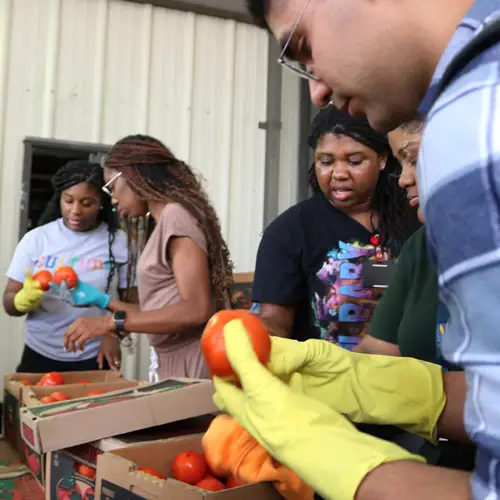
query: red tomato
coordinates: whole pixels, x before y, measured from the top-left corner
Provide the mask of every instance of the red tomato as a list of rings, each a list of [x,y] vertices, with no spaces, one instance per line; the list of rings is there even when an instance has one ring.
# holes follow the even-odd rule
[[[68,266],[64,266],[57,268],[54,274],[54,282],[61,286],[62,281],[66,281],[68,288],[71,289],[77,285],[78,281],[78,277],[76,273],[72,267]]]
[[[148,467],[140,467],[138,470],[146,474],[162,479],[166,480],[166,477],[158,471],[156,469]]]
[[[60,402],[62,401],[66,401],[71,399],[69,396],[62,392],[53,392],[50,396],[56,401]]]
[[[77,464],[76,467],[76,472],[82,476],[86,477],[90,479],[95,479],[96,475],[96,469],[91,467],[84,464]]]
[[[74,383],[78,384],[88,384],[93,383],[89,380],[80,380]]]
[[[45,404],[48,404],[58,402],[51,396],[45,396],[41,398],[40,401]]]
[[[271,348],[271,342],[268,330],[266,326],[258,316],[248,311],[242,310],[222,310],[217,313],[210,319],[205,328],[201,340],[201,349],[208,367],[212,375],[216,375],[229,380],[238,381],[226,355],[224,341],[224,326],[229,322],[235,319],[240,319],[248,335],[259,360],[262,364],[266,364],[269,360]]]
[[[212,492],[221,491],[226,489],[223,483],[217,479],[211,476],[206,476],[205,478],[195,484],[195,487],[208,491],[214,491]]]
[[[90,392],[89,392],[87,396],[95,396],[105,394],[105,391],[99,390],[95,390]]]
[[[64,380],[61,374],[57,372],[50,372],[46,374],[45,374],[40,380],[37,385],[44,386],[51,386],[64,385]]]
[[[230,476],[228,480],[226,482],[226,488],[230,489],[231,488],[240,487],[238,486],[242,486],[248,484],[240,480],[237,480],[234,476]]]
[[[172,470],[173,476],[178,480],[193,485],[202,480],[207,475],[207,464],[204,458],[201,454],[194,451],[184,451],[176,456],[172,464]]]
[[[50,286],[50,281],[51,283],[53,278],[51,272],[47,270],[42,270],[37,273],[33,276],[33,280],[38,281],[40,284],[42,290],[45,291],[49,290]]]
[[[31,386],[34,385],[30,382],[26,380],[21,380],[18,382],[26,386]]]

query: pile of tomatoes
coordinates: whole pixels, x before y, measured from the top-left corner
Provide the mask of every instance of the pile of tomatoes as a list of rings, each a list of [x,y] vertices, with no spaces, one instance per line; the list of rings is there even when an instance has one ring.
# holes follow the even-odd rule
[[[41,377],[41,378],[37,383],[32,383],[26,380],[21,380],[18,382],[26,386],[51,387],[66,385],[63,376],[58,372],[49,372]],[[45,396],[40,399],[41,403],[48,404],[58,402],[67,401],[73,398],[61,391],[55,391],[49,395]],[[105,394],[105,391],[99,390],[92,390],[85,397],[96,396]],[[91,384],[92,380],[83,379],[70,383],[75,384]]]
[[[175,458],[172,464],[172,476],[179,481],[183,482],[204,490],[215,492],[244,485],[245,483],[238,481],[233,477],[225,478],[217,478],[211,470],[203,454],[193,451],[185,451],[178,454]],[[166,475],[153,468],[145,467],[140,467],[139,471],[161,479],[167,480]]]
[[[65,393],[60,391],[56,391],[47,396],[41,397],[40,401],[45,404],[49,404],[59,402],[67,401],[73,399]],[[78,396],[78,398],[83,397],[97,396],[100,395],[105,394],[105,391],[99,390],[95,390],[90,392],[85,396]]]

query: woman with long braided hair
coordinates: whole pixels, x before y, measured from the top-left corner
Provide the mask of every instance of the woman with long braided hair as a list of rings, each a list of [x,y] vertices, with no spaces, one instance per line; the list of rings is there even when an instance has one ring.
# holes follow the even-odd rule
[[[393,156],[386,136],[373,130],[364,118],[354,118],[332,106],[320,111],[314,120],[309,138],[309,144],[314,151],[315,162],[309,170],[309,181],[314,194],[311,198],[292,207],[281,215],[265,230],[258,252],[253,288],[253,300],[260,305],[260,315],[277,334],[303,340],[318,338],[328,340],[349,349],[353,348],[364,333],[381,293],[380,282],[370,282],[369,276],[377,276],[382,261],[391,261],[397,254],[402,244],[419,225],[415,209],[409,207],[405,192],[398,185],[399,164]]]
[[[159,141],[149,136],[138,135],[126,137],[115,144],[107,157],[105,170],[106,186],[123,219],[142,217],[149,213],[153,222],[149,232],[149,237],[138,263],[137,274],[140,309],[109,299],[107,308],[114,312],[114,321],[79,320],[68,329],[65,340],[68,349],[82,348],[88,339],[115,333],[122,336],[130,332],[149,334],[152,359],[150,377],[153,381],[174,376],[202,378],[209,376],[199,349],[201,330],[216,308],[229,306],[229,288],[232,282],[232,267],[227,246],[222,236],[219,220],[199,180],[190,168]],[[85,302],[85,293],[80,293],[78,300]]]
[[[128,279],[128,254],[126,234],[120,229],[110,201],[101,190],[104,184],[103,168],[98,164],[81,161],[71,161],[58,170],[52,179],[54,193],[39,221],[39,227],[28,232],[19,243],[7,272],[8,280],[3,297],[4,310],[11,316],[21,316],[27,314],[26,329],[26,342],[18,370],[24,372],[43,373],[53,371],[70,371],[93,370],[104,367],[120,368],[120,349],[117,340],[111,337],[104,339],[96,339],[89,343],[85,352],[68,352],[63,349],[64,332],[78,317],[101,317],[106,313],[96,308],[76,308],[64,301],[56,289],[42,291],[40,282],[33,279],[33,275],[43,270],[53,273],[60,266],[68,265],[74,268],[80,278],[104,293],[125,298],[125,293],[130,290]]]

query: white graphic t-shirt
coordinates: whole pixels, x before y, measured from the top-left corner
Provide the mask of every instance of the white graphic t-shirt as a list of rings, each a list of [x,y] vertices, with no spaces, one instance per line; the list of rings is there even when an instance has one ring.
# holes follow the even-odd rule
[[[33,274],[45,269],[53,273],[59,266],[68,265],[73,267],[81,280],[105,293],[110,267],[110,256],[108,238],[108,226],[104,223],[94,230],[85,232],[73,232],[65,226],[62,218],[29,231],[22,239],[18,245],[6,274],[8,278],[22,283],[25,279],[25,269],[30,269]],[[75,308],[60,299],[56,293],[50,290],[43,294],[39,308],[27,315],[26,326],[26,344],[36,352],[51,359],[63,361],[77,361],[95,358],[98,353],[101,339],[93,339],[85,344],[84,352],[63,352],[63,338],[67,329],[77,318],[85,316],[102,316],[108,313],[95,307]],[[127,246],[127,235],[120,229],[115,235],[112,249],[117,268],[108,293],[115,299],[118,295],[118,289],[125,289],[127,285],[128,251]]]

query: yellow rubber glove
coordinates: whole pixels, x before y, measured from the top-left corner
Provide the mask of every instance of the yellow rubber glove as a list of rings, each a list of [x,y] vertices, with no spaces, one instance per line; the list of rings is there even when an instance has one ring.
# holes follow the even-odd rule
[[[348,420],[321,402],[294,391],[265,368],[257,359],[241,321],[233,320],[224,327],[225,344],[228,357],[241,382],[242,389],[219,378],[214,378],[215,389],[214,402],[222,410],[232,415],[274,458],[294,471],[317,492],[327,499],[344,500],[353,500],[357,490],[364,477],[375,468],[384,463],[401,460],[414,460],[424,462],[423,458],[412,455],[394,444],[359,432]]]
[[[32,311],[39,307],[40,303],[40,299],[44,292],[43,291],[39,282],[34,280],[30,271],[25,269],[26,278],[23,284],[23,288],[14,296],[14,306],[16,310],[22,313],[27,313]]]
[[[272,351],[268,369],[278,376],[293,388],[323,403],[357,423],[385,425],[394,425],[430,440],[435,440],[437,422],[445,406],[445,397],[442,370],[440,366],[410,358],[354,353],[341,348],[329,342],[320,340],[311,340],[300,342],[276,337],[272,337]]]

